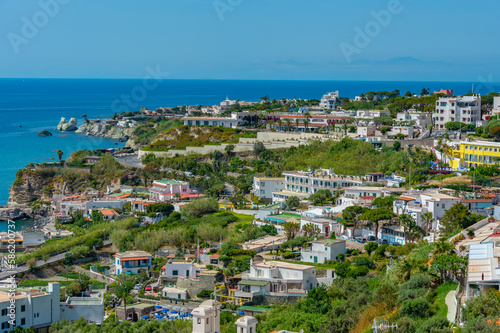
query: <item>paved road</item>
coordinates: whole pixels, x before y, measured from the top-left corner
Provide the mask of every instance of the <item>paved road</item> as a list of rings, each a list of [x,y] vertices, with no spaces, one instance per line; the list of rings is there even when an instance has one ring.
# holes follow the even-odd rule
[[[454,323],[456,318],[457,308],[455,301],[455,290],[452,290],[447,294],[445,299],[445,303],[447,306],[448,310],[447,314],[447,318],[449,322]]]
[[[29,270],[29,266],[25,264],[24,264],[17,267],[13,270],[9,270],[0,272],[0,280],[3,279],[10,277],[12,274],[16,274],[25,272]],[[69,251],[66,251],[50,257],[46,262],[42,260],[37,260],[36,263],[36,267],[40,267],[46,264],[48,264],[56,262],[65,258],[65,254]],[[106,239],[103,243],[104,246],[110,245],[111,241]]]
[[[144,168],[144,165],[142,165],[141,160],[140,161],[137,157],[137,155],[133,154],[135,155],[130,155],[118,157],[115,157],[116,160],[121,164],[125,166],[132,167],[140,168]]]

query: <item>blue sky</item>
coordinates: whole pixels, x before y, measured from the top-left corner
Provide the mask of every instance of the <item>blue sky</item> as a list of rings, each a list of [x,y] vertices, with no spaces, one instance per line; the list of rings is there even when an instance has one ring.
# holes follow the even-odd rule
[[[151,0],[144,1],[116,0],[49,0],[33,1],[0,0],[0,77],[143,78],[147,73],[146,68],[158,66],[172,78],[183,79],[282,79],[462,81],[500,80],[500,67],[496,64],[500,54],[500,46],[496,41],[500,28],[496,15],[500,10],[500,1],[424,0],[391,0],[387,1],[359,0]]]

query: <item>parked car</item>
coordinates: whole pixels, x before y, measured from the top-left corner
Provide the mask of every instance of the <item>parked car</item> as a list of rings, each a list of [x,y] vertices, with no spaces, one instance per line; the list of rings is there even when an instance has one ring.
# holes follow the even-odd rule
[[[356,238],[355,237],[351,237],[350,236],[349,241],[354,242],[356,242]]]
[[[367,237],[367,241],[372,242],[372,241],[376,241],[376,237],[372,235],[371,235]]]
[[[388,244],[388,243],[386,239],[379,239],[375,241],[380,245],[384,244]]]
[[[366,238],[362,237],[360,237],[356,239],[357,242],[361,244],[365,244],[367,242]]]
[[[145,290],[146,291],[151,291],[152,289],[151,285],[146,285]]]
[[[142,285],[140,284],[136,284],[134,287],[135,290],[139,291],[142,287]]]

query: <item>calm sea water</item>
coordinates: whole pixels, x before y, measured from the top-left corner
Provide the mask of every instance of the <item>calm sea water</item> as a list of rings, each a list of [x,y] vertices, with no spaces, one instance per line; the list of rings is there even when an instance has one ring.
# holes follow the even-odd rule
[[[194,105],[198,104],[209,105],[217,104],[226,98],[254,101],[267,94],[272,98],[320,98],[324,92],[339,90],[341,96],[351,97],[370,91],[391,90],[398,89],[403,93],[409,90],[418,94],[423,87],[431,90],[452,89],[458,94],[468,93],[472,86],[472,82],[436,82],[342,81],[256,81],[214,80],[165,80],[155,87],[150,84],[145,87],[142,80],[52,79],[0,79],[0,144],[2,155],[0,159],[0,205],[5,205],[8,198],[8,190],[15,178],[15,172],[31,162],[41,163],[53,161],[58,158],[54,151],[60,149],[64,151],[63,158],[67,158],[72,151],[86,148],[91,149],[116,147],[114,141],[70,133],[62,134],[53,130],[61,118],[77,117],[79,126],[83,123],[82,115],[86,114],[89,118],[108,117],[115,112],[137,110],[143,105],[151,109],[163,106]],[[500,91],[500,83],[490,83],[485,85],[475,83],[475,92],[486,93],[493,91]],[[51,130],[53,137],[38,137],[37,132],[44,129]]]

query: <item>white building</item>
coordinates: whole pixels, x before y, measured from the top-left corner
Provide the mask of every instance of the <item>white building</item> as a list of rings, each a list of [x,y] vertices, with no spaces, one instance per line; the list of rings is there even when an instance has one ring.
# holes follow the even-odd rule
[[[319,217],[312,217],[302,216],[300,223],[300,227],[302,231],[305,225],[312,224],[320,230],[319,235],[322,236],[329,237],[331,233],[342,234],[343,226],[335,221],[330,219]]]
[[[412,126],[393,126],[389,134],[390,135],[397,136],[398,134],[402,134],[406,137],[404,138],[412,139],[414,136],[414,127]]]
[[[424,112],[420,112],[413,110],[409,110],[405,111],[399,112],[397,114],[397,121],[399,122],[403,122],[405,121],[410,122],[414,122],[414,125],[418,127],[423,127],[421,128],[425,129],[429,126],[427,125],[432,125],[432,113]]]
[[[257,296],[294,296],[303,297],[307,296],[307,292],[317,286],[316,271],[316,267],[273,261],[265,261],[255,262],[251,261],[250,268],[250,273],[242,273],[242,279],[238,284],[238,291],[235,292],[235,297],[239,297],[250,301]]]
[[[179,299],[186,300],[187,298],[187,290],[183,288],[175,287],[166,287],[162,289],[162,296],[165,297],[173,299]]]
[[[330,109],[336,109],[337,105],[337,101],[339,97],[339,93],[340,92],[336,91],[334,92],[330,92],[322,96],[321,100],[320,101],[320,106],[321,108]]]
[[[476,124],[476,122],[481,120],[481,95],[473,95],[475,96],[449,97],[441,97],[436,103],[436,109],[434,113],[434,125],[439,129],[445,129],[445,124],[452,121],[461,122],[467,124]]]
[[[382,229],[381,234],[379,238],[383,240],[386,240],[388,244],[392,245],[395,244],[400,245],[404,245],[405,243],[404,227],[402,226],[392,226],[384,225],[386,226],[382,226]]]
[[[366,182],[362,177],[337,175],[331,169],[320,169],[312,171],[287,171],[283,172],[285,179],[285,190],[273,192],[273,203],[286,201],[287,198],[291,196],[296,196],[303,200],[320,189],[327,189],[333,192],[339,188],[360,185]]]
[[[343,189],[344,193],[343,192],[343,197],[354,199],[359,199],[362,197],[372,197],[372,199],[379,197],[384,197],[387,190],[383,187],[358,186],[352,186]]]
[[[357,129],[357,135],[360,136],[364,137],[373,136],[375,135],[376,127],[374,126],[358,126]]]
[[[129,251],[121,253],[117,253],[113,256],[115,257],[114,262],[116,275],[123,274],[138,274],[140,270],[145,270],[147,273],[150,270],[152,262],[152,256],[148,252],[142,251]]]
[[[302,248],[301,253],[301,261],[305,262],[320,263],[324,263],[327,261],[331,261],[338,260],[338,255],[341,253],[346,254],[346,241],[341,239],[322,239],[320,240],[312,241],[311,246],[306,248]]]
[[[412,193],[406,194],[395,199],[393,203],[393,212],[398,215],[405,214],[411,215],[419,226],[423,227],[424,222],[421,215],[428,212],[432,214],[433,223],[430,229],[435,230],[439,230],[439,222],[444,216],[447,210],[463,199],[436,192],[424,192],[422,193]]]
[[[368,119],[379,118],[384,115],[386,116],[390,116],[390,111],[388,110],[357,110],[356,113],[356,117],[354,118],[361,119]]]
[[[103,297],[68,297],[66,301],[60,303],[61,319],[68,319],[71,321],[75,321],[82,317],[88,322],[92,323],[96,323],[98,325],[102,324],[105,314],[104,305],[104,301]]]
[[[492,115],[496,115],[500,114],[500,97],[494,97],[493,100],[493,104]]]
[[[200,306],[192,311],[193,319],[193,328],[192,333],[216,333],[220,332],[220,305],[217,305],[214,300],[208,300],[203,302]]]
[[[161,269],[161,277],[173,278],[180,277],[188,279],[194,279],[201,273],[202,269],[200,265],[196,264],[191,260],[186,260],[170,259]]]
[[[282,191],[285,187],[284,183],[285,179],[284,177],[254,177],[252,193],[260,199],[272,200],[272,193],[276,191]]]
[[[50,325],[63,319],[76,320],[82,315],[89,322],[101,324],[104,318],[104,307],[102,298],[90,298],[70,297],[64,302],[60,302],[60,283],[49,283],[45,291],[39,290],[34,291],[32,290],[22,291],[22,287],[15,291],[0,291],[0,327],[3,332],[11,332],[14,328],[11,321],[15,321],[15,326],[22,328],[30,328],[37,332],[47,332]]]
[[[231,117],[183,117],[182,119],[184,124],[189,126],[193,125],[198,126],[208,126],[221,127],[225,127],[238,128],[238,120]]]

